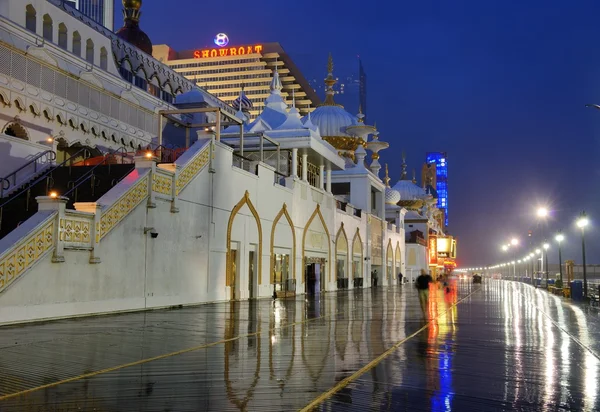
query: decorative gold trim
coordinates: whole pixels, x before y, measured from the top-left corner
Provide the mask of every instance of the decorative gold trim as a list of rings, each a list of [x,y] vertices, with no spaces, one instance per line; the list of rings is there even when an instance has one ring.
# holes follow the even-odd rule
[[[348,265],[348,260],[349,252],[348,254],[349,245],[348,238],[345,231],[343,222],[341,222],[341,226],[336,235],[336,246],[334,264],[335,271],[336,275],[336,280],[337,278],[337,273],[338,265],[337,261],[338,249],[338,243],[341,235],[343,235],[346,241],[346,268]]]
[[[288,212],[286,203],[283,204],[282,208],[276,217],[273,222],[271,234],[270,253],[271,257],[270,262],[270,284],[273,284],[274,280],[274,269],[275,263],[274,248],[274,244],[275,230],[278,223],[281,217],[285,216],[287,221],[291,227],[293,244],[292,247],[292,274],[294,281],[296,278],[296,239],[295,228],[292,220]]]
[[[226,270],[226,286],[231,286],[232,276],[230,265],[231,253],[231,233],[234,219],[241,208],[245,205],[247,205],[255,219],[258,229],[258,274],[258,285],[262,284],[262,227],[260,217],[249,197],[249,193],[247,190],[243,197],[233,208],[228,222],[227,233]],[[231,300],[234,298],[233,293],[233,287]]]
[[[390,279],[388,279],[388,286],[391,285],[392,279],[393,279],[395,270],[394,265],[395,264],[394,257],[394,253],[391,241],[391,238],[389,238],[387,247],[386,252],[385,269],[386,267],[386,278],[387,276],[387,269],[389,266],[390,259],[389,258],[391,255],[391,262],[392,272],[390,275]]]
[[[172,181],[173,179],[169,176],[161,173],[155,172],[152,177],[152,191],[168,196],[172,196]]]
[[[331,240],[329,232],[327,226],[323,217],[320,210],[320,206],[318,203],[315,210],[307,222],[304,228],[303,234],[302,247],[302,253],[303,271],[302,269],[303,277],[303,283],[307,283],[305,277],[306,274],[304,266],[305,257],[305,244],[307,231],[315,217],[318,216],[324,228],[325,232],[327,236],[328,248],[328,261],[331,262]],[[331,273],[329,273],[329,280],[331,283]]]
[[[149,176],[146,176],[135,184],[103,213],[100,219],[100,230],[101,232],[100,239],[104,238],[111,230],[148,196],[148,182]]]
[[[54,247],[54,233],[55,213],[47,221],[42,223],[40,228],[21,241],[18,241],[12,248],[8,250],[0,260],[0,292],[5,289],[22,274],[26,271],[44,256],[47,251]]]
[[[61,218],[59,221],[59,240],[69,243],[91,243],[91,239],[90,235],[91,231],[90,226],[92,221],[88,220],[72,219]]]
[[[209,144],[202,150],[190,161],[188,163],[180,172],[177,177],[176,184],[176,194],[178,195],[203,168],[208,164],[210,155],[210,149],[211,145]]]
[[[395,257],[395,264],[398,266],[397,271],[399,271],[401,267],[402,259],[402,255],[399,241],[398,241],[396,246]]]
[[[363,246],[362,239],[359,232],[358,226],[355,234],[353,238],[352,247],[352,258],[354,258],[354,245],[357,240],[358,240],[360,245],[361,251],[360,258],[361,272],[360,270],[361,275],[364,275],[363,271],[364,269],[363,264],[364,254],[364,250]],[[352,259],[353,263],[354,259]],[[365,276],[360,276],[363,277]]]

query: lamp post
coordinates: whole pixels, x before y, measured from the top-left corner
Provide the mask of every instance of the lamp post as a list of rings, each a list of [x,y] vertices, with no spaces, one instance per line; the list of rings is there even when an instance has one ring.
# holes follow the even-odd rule
[[[512,238],[510,242],[511,247],[512,246],[513,270],[513,280],[516,276],[516,267],[514,261],[515,260],[516,248],[519,244],[519,240],[516,238]]]
[[[548,250],[550,246],[549,243],[545,242],[543,245],[544,257],[544,265],[546,281],[546,288],[548,288]]]
[[[542,270],[542,267],[541,269],[542,263],[542,255],[541,257],[542,252],[539,248],[535,250],[536,255],[539,256],[536,258],[536,270],[538,271],[538,275]],[[537,275],[536,277],[536,284],[537,282]],[[537,263],[537,262],[539,262],[539,266]]]
[[[585,243],[585,227],[588,225],[589,221],[585,212],[583,210],[575,224],[581,229],[582,241],[582,256],[583,264],[584,296],[587,300],[588,292],[587,276],[586,267]]]
[[[564,235],[560,232],[556,235],[555,240],[556,240],[558,244],[559,260],[559,270],[560,278],[561,288],[564,288],[563,282],[562,261],[561,248],[561,244],[564,239]]]

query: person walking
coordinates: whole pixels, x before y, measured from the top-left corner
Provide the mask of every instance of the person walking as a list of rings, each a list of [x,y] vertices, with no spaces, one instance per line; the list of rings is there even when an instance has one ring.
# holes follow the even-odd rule
[[[398,282],[399,286],[402,286],[403,282],[403,277],[404,277],[402,273],[400,271],[398,274]]]
[[[420,274],[416,280],[415,285],[418,290],[420,304],[424,317],[427,317],[427,313],[429,297],[429,287],[433,280],[431,276],[424,270],[422,269]]]

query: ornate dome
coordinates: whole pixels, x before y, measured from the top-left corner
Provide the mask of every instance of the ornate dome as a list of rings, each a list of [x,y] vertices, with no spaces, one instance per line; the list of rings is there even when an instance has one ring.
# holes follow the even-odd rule
[[[149,55],[152,55],[152,43],[149,37],[139,28],[139,21],[141,14],[140,9],[142,5],[142,0],[122,0],[123,8],[124,26],[116,32],[116,35],[123,40],[133,45]]]
[[[414,180],[410,180],[407,178],[406,167],[407,167],[404,155],[403,154],[402,172],[401,179],[392,187],[400,193],[401,198],[404,203],[417,200],[421,200],[427,196],[425,190],[417,185]]]
[[[324,102],[311,113],[311,122],[318,127],[321,135],[324,139],[337,149],[341,151],[347,151],[352,155],[354,151],[362,142],[360,138],[349,135],[346,131],[346,127],[358,125],[358,121],[357,117],[349,113],[340,105],[335,103],[333,86],[338,82],[333,76],[333,61],[330,54],[328,64],[328,74],[325,80],[326,88],[326,98]],[[309,118],[305,117],[302,122],[306,122]]]
[[[401,200],[401,197],[400,192],[392,188],[388,187],[385,191],[385,202],[386,204],[395,205]]]
[[[401,199],[406,201],[413,200],[418,200],[423,198],[427,195],[424,190],[410,180],[400,180],[395,184],[393,188],[399,192]]]
[[[242,111],[249,111],[253,108],[253,104],[249,98],[247,97],[242,88],[242,89],[239,96],[231,103],[231,105],[235,110],[239,110],[241,108]]]
[[[315,109],[311,114],[311,120],[314,125],[318,126],[322,137],[337,137],[341,136],[346,137],[351,137],[345,133],[346,127],[358,124],[357,123],[356,117],[349,113],[339,106],[327,106],[323,105]],[[303,119],[306,120],[307,116]]]

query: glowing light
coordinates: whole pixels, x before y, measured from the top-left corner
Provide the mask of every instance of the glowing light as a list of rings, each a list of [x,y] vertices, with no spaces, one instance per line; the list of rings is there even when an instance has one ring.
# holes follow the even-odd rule
[[[199,50],[195,50],[193,53],[194,58],[197,59],[224,57],[244,55],[255,54],[260,54],[263,49],[263,45],[257,44],[259,45],[252,45],[234,46],[230,47],[220,46],[222,48],[216,48]]]
[[[556,235],[555,240],[559,243],[561,243],[564,239],[564,235],[559,233],[559,234]]]
[[[515,246],[519,244],[519,240],[517,238],[513,238],[511,241],[511,243],[514,247]]]
[[[214,41],[215,45],[219,46],[220,47],[224,47],[228,45],[229,44],[229,40],[227,35],[224,33],[219,33],[215,36]]]
[[[543,247],[545,250],[549,249],[550,245],[548,243],[544,243],[543,246]]]
[[[146,158],[152,158],[153,156],[152,152],[147,152],[145,155]]]
[[[541,250],[539,249],[537,249],[536,248],[535,253],[539,255],[540,253],[541,255]]]
[[[507,245],[503,245],[502,248],[503,251],[507,251],[508,250],[508,246]]]
[[[45,140],[49,143],[53,143],[54,141],[55,140],[51,137],[49,137]]]
[[[58,193],[54,191],[50,192],[49,196],[52,198],[56,198],[58,197]]]
[[[589,223],[589,221],[585,213],[584,211],[576,222],[576,224],[579,228],[583,228],[587,226]]]
[[[549,212],[548,213],[548,209],[544,207],[539,207],[537,211],[537,216],[543,218],[547,217]]]

